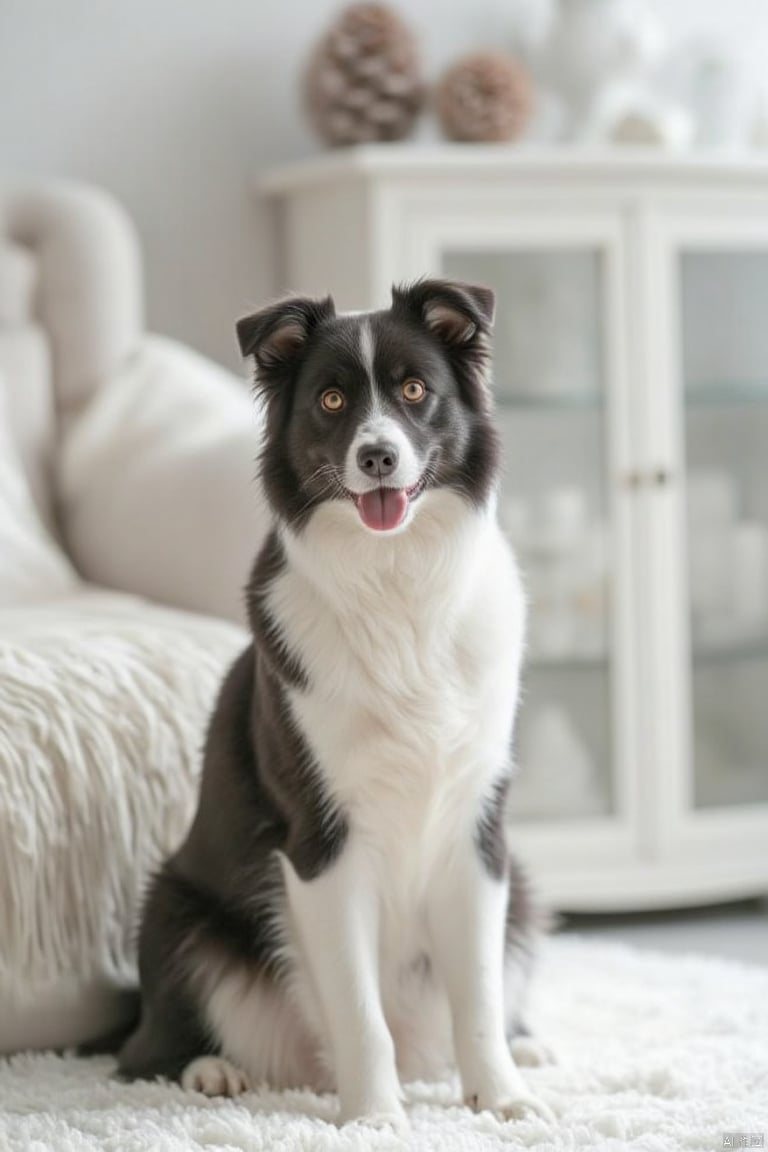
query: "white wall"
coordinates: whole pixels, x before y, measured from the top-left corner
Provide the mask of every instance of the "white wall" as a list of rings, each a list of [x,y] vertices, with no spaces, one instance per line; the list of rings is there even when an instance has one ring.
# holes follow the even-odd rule
[[[269,239],[252,194],[253,177],[265,166],[314,151],[317,147],[305,128],[298,105],[298,74],[305,52],[339,4],[331,0],[0,0],[0,165],[11,176],[64,176],[99,182],[123,200],[137,221],[146,250],[149,320],[153,328],[175,335],[226,363],[237,364],[232,322],[263,296],[269,282]],[[547,0],[400,0],[421,35],[431,75],[462,50],[481,45],[514,45],[517,17],[540,19]],[[730,43],[756,77],[762,75],[768,44],[768,0],[656,0],[675,38],[701,32]]]

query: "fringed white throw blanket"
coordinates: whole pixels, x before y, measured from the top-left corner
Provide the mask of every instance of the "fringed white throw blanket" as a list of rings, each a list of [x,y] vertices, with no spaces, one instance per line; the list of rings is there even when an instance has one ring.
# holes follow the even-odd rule
[[[124,1085],[110,1078],[115,1063],[107,1056],[88,1060],[50,1055],[24,1055],[0,1063],[0,1148],[5,1152],[178,1152],[206,1148],[260,1152],[347,1152],[369,1149],[412,1149],[416,1152],[489,1152],[493,1149],[594,1149],[669,1152],[724,1148],[724,1137],[768,1135],[768,970],[708,958],[654,954],[567,937],[549,941],[534,989],[533,1018],[542,1035],[558,1049],[559,1064],[525,1072],[533,1088],[552,1106],[558,1121],[552,1126],[539,1119],[504,1124],[489,1114],[474,1115],[459,1105],[456,1084],[409,1085],[407,1093],[412,1130],[406,1141],[385,1130],[335,1127],[336,1099],[307,1092],[251,1092],[235,1100],[212,1100],[159,1082]]]
[[[242,633],[230,624],[146,604],[131,597],[88,590],[58,600],[0,611],[0,992],[27,999],[70,972],[122,983],[135,977],[132,940],[138,903],[150,868],[181,840],[191,818],[206,723],[224,669],[243,643]]]

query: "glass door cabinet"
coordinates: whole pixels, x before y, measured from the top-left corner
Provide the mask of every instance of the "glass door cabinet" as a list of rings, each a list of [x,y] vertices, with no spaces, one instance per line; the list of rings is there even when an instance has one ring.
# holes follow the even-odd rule
[[[279,272],[274,288],[334,294],[339,308],[386,307],[392,283],[432,274],[492,286],[497,296],[494,389],[506,460],[498,514],[523,570],[530,608],[527,653],[514,755],[519,771],[509,799],[509,834],[553,904],[569,911],[675,906],[768,892],[768,162],[671,158],[632,150],[594,155],[487,147],[382,147],[355,149],[270,173],[261,185],[275,212]]]

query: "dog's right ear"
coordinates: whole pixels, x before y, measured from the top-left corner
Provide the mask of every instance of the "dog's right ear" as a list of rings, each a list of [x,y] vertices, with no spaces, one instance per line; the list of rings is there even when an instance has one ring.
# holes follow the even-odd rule
[[[256,384],[266,386],[278,382],[295,368],[310,335],[321,323],[335,316],[335,304],[330,296],[319,300],[298,296],[284,299],[238,321],[236,327],[239,344],[243,357],[253,355],[256,363]]]

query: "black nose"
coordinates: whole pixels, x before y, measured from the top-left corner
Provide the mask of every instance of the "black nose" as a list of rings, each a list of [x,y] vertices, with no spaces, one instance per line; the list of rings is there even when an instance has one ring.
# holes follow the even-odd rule
[[[364,473],[373,477],[383,477],[391,474],[396,469],[398,462],[398,454],[394,444],[383,442],[376,442],[361,446],[357,455],[357,462],[359,467]]]

